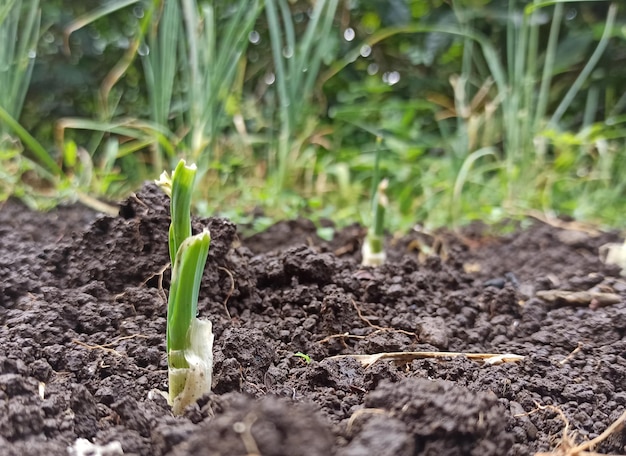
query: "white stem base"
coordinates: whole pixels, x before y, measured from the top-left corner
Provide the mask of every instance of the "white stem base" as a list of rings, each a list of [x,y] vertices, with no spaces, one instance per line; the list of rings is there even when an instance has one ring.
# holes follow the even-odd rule
[[[612,264],[620,266],[622,268],[621,275],[626,277],[626,241],[621,244],[606,244],[600,247],[600,252],[603,259],[606,264]]]
[[[362,266],[371,266],[376,267],[380,266],[385,263],[386,259],[386,254],[384,250],[380,252],[372,252],[370,244],[366,238],[362,246]]]
[[[211,321],[196,319],[192,320],[189,332],[190,347],[184,355],[189,367],[185,368],[172,368],[168,369],[169,385],[169,402],[175,415],[181,414],[187,406],[192,404],[205,394],[210,392],[212,379],[213,355],[212,351],[214,338]]]

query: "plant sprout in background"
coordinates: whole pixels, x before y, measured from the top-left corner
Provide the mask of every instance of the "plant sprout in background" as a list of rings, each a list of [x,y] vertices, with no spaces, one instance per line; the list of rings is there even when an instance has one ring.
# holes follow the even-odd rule
[[[372,209],[373,219],[366,236],[362,248],[362,264],[365,266],[381,266],[386,260],[386,255],[384,247],[385,214],[388,204],[388,199],[386,193],[388,186],[388,180],[384,179],[379,183],[375,193],[372,204]]]
[[[621,275],[626,277],[626,240],[622,243],[612,243],[606,244],[600,247],[600,252],[603,257],[605,263],[619,266],[621,269]]]
[[[196,165],[187,166],[183,159],[172,173],[171,180],[165,171],[157,183],[171,197],[171,221],[169,233],[169,247],[172,264],[172,275],[167,314],[167,347],[169,390],[169,401],[174,414],[180,414],[185,408],[210,391],[211,386],[213,357],[212,350],[213,342],[212,325],[210,321],[197,318],[197,307],[200,284],[208,254],[211,239],[208,229],[195,236],[191,236],[190,209],[196,171]]]
[[[387,179],[380,179],[381,159],[383,155],[383,137],[380,135],[376,135],[376,146],[374,166],[371,187],[371,199],[370,224],[362,246],[362,264],[365,266],[381,266],[386,260],[386,254],[384,248],[385,215],[388,204],[388,198],[386,193],[389,183]]]

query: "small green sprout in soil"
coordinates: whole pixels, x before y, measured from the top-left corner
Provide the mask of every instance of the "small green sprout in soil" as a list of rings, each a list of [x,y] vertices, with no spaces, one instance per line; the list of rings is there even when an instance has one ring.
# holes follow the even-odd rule
[[[157,183],[171,197],[171,222],[169,232],[169,248],[172,265],[172,277],[168,302],[166,335],[167,346],[169,388],[169,401],[174,414],[181,414],[185,407],[193,403],[204,394],[209,392],[211,386],[213,357],[212,352],[213,338],[211,321],[197,318],[197,305],[200,285],[209,249],[211,238],[207,229],[192,237],[190,209],[196,170],[196,165],[186,165],[185,161],[181,160],[172,174],[171,180],[165,171]]]
[[[298,357],[302,359],[306,364],[310,364],[312,360],[310,356],[301,352],[298,352],[293,355],[296,357]]]
[[[388,199],[386,194],[386,190],[388,186],[388,179],[383,179],[378,185],[376,192],[374,196],[372,205],[373,217],[372,225],[370,226],[362,247],[362,264],[365,266],[380,266],[386,261],[386,254],[384,250],[384,240],[385,212],[388,205]]]

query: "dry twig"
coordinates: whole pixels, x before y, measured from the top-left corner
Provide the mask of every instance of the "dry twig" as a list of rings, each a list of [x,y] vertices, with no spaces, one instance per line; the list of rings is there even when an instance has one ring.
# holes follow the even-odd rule
[[[603,432],[598,436],[591,440],[576,445],[574,437],[569,431],[569,421],[561,409],[554,406],[542,406],[537,404],[537,409],[529,413],[533,413],[538,410],[544,410],[548,409],[553,411],[559,415],[564,424],[563,434],[559,442],[554,450],[550,452],[536,452],[534,456],[611,456],[598,453],[593,451],[593,447],[605,440],[612,434],[622,427],[626,419],[626,411]]]
[[[376,330],[364,336],[357,335],[353,335],[348,332],[340,334],[336,334],[330,335],[317,342],[320,343],[326,343],[333,339],[338,338],[344,339],[347,338],[360,339],[364,339],[370,336],[384,332],[396,332],[410,336],[415,337],[417,340],[418,338],[417,334],[404,330],[400,329],[384,327],[379,326],[374,324],[365,317],[355,301],[351,300],[352,304],[356,311],[359,318],[364,322],[371,328]]]
[[[562,303],[581,306],[589,306],[595,308],[620,303],[622,299],[620,295],[613,293],[609,293],[590,291],[547,290],[541,290],[536,293],[536,296],[550,303]]]
[[[566,357],[558,363],[561,365],[563,365],[570,361],[575,355],[577,353],[582,349],[583,345],[583,343],[582,342],[578,342],[578,344],[576,348]]]
[[[146,285],[148,281],[158,276],[157,289],[161,297],[167,302],[167,298],[164,291],[163,286],[163,276],[165,271],[171,266],[169,262],[163,266],[158,272],[152,274],[145,279],[139,286],[142,287]],[[126,291],[118,294],[113,297],[114,301],[116,301],[120,298],[126,295]]]
[[[73,342],[90,350],[94,350],[99,349],[113,354],[117,356],[122,356],[119,352],[114,349],[108,348],[115,345],[124,340],[127,340],[135,338],[148,338],[148,336],[140,334],[133,334],[135,335],[123,336],[118,337],[111,342],[106,344],[98,345],[91,345],[76,339],[72,339]]]
[[[235,287],[235,283],[233,275],[229,270],[223,267],[218,267],[219,270],[222,270],[230,277],[231,281],[231,286],[223,303],[223,306],[227,315],[229,319],[232,319],[229,311],[227,306],[228,302],[234,291]]]
[[[415,337],[417,338],[416,334],[411,332],[399,329],[383,327],[376,325],[372,323],[365,317],[363,315],[355,300],[351,300],[352,303],[360,319],[365,322],[369,326],[379,331],[383,331],[396,332]]]
[[[594,237],[599,236],[602,232],[592,225],[578,221],[567,221],[561,220],[547,213],[536,210],[528,210],[526,211],[515,211],[522,215],[528,216],[553,227],[560,229],[576,231],[582,232]]]
[[[469,353],[455,352],[391,352],[387,353],[381,353],[368,355],[366,354],[357,354],[337,355],[326,359],[353,358],[360,362],[364,368],[368,368],[375,363],[381,360],[387,360],[405,363],[410,362],[416,359],[431,358],[445,358],[464,357],[474,360],[482,361],[486,364],[499,364],[505,362],[517,362],[523,360],[523,356],[512,354]]]

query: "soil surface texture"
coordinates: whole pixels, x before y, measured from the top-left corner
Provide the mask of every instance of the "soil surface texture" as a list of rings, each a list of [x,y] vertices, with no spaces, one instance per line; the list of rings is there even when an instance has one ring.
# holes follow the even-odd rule
[[[320,240],[312,223],[306,220],[280,222],[263,233],[244,239],[230,221],[221,218],[193,219],[194,231],[210,228],[212,243],[200,293],[199,314],[212,320],[215,334],[213,390],[176,418],[160,392],[168,389],[165,349],[166,299],[170,276],[168,252],[169,200],[150,184],[121,204],[119,217],[98,215],[78,206],[37,214],[10,200],[0,212],[0,455],[245,455],[284,456],[532,455],[538,453],[573,456],[582,451],[626,455],[626,430],[617,424],[626,410],[626,282],[617,267],[605,265],[598,256],[602,244],[619,241],[618,233],[592,233],[572,223],[527,223],[512,234],[494,236],[477,224],[458,233],[413,231],[405,237],[388,240],[388,263],[376,269],[359,265],[364,229],[355,225],[336,232],[333,241]],[[483,359],[472,354],[507,355]]]

